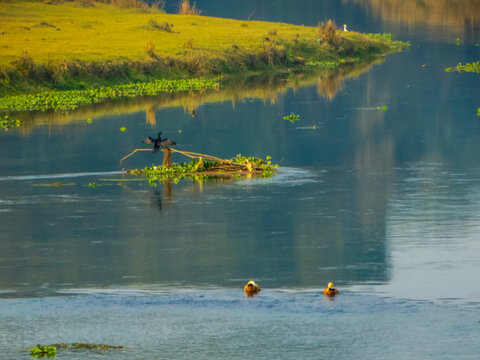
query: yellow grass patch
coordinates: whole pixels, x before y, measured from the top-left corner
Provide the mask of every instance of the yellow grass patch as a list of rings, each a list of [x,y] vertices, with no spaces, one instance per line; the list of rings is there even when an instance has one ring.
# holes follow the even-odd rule
[[[193,50],[198,54],[217,56],[225,50],[237,47],[255,50],[261,48],[269,32],[276,30],[276,38],[291,41],[295,38],[316,41],[316,28],[284,24],[253,21],[245,21],[190,15],[182,15],[166,14],[158,10],[127,9],[96,3],[94,7],[85,7],[75,2],[66,2],[56,5],[50,5],[37,1],[12,1],[0,0],[0,64],[9,64],[25,52],[37,63],[75,59],[91,61],[114,59],[121,57],[137,60],[145,58],[146,54],[145,48],[148,42],[153,42],[156,55],[184,58]],[[169,25],[171,31],[165,31],[160,28],[165,24]]]

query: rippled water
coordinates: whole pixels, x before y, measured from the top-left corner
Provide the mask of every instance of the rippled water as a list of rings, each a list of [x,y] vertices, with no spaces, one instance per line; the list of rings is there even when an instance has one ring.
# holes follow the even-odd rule
[[[234,358],[254,355],[260,359],[301,357],[307,359],[316,359],[333,351],[339,359],[364,358],[396,359],[405,357],[430,359],[439,358],[474,358],[478,336],[478,321],[471,321],[469,309],[436,305],[426,302],[385,299],[358,292],[346,292],[333,300],[322,297],[320,288],[305,291],[270,289],[255,298],[246,298],[241,290],[230,290],[214,288],[160,289],[123,289],[96,290],[74,289],[59,297],[12,300],[4,300],[0,312],[6,339],[19,352],[35,341],[46,343],[59,342],[67,343],[85,339],[103,343],[126,344],[123,350],[110,350],[109,354],[90,352],[87,358],[96,359],[108,357],[120,359],[167,358]],[[82,359],[87,357],[84,352],[70,352],[67,357],[71,359]]]
[[[444,68],[480,60],[478,1],[451,8],[448,0],[428,4],[427,9],[412,1],[305,1],[248,2],[226,6],[215,1],[196,2],[205,15],[274,20],[311,25],[328,17],[364,32],[393,32],[398,39],[411,41],[411,48],[368,67],[331,76],[297,78],[290,83],[277,79],[261,79],[216,92],[128,100],[85,108],[70,114],[22,114],[23,128],[0,132],[0,347],[4,359],[29,359],[28,348],[37,344],[85,342],[123,345],[126,349],[97,352],[59,352],[58,357],[71,359],[236,358],[322,358],[332,355],[341,359],[361,358],[476,359],[480,350],[480,281],[480,228],[480,139],[478,73],[446,73]],[[144,180],[123,174],[122,169],[142,167],[162,160],[148,152],[137,153],[122,163],[118,160],[140,145],[140,140],[161,130],[179,144],[178,148],[228,158],[239,153],[263,157],[271,155],[280,172],[272,178],[198,183],[184,181],[150,187]],[[263,287],[260,295],[248,299],[241,290],[248,279],[254,279]],[[331,280],[340,288],[340,296],[326,300],[320,291]],[[295,125],[282,118],[292,112],[301,116]]]

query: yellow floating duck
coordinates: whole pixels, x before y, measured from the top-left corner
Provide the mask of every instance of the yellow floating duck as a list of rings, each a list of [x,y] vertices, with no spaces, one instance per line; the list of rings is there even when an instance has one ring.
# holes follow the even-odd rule
[[[260,292],[260,286],[257,284],[252,280],[251,280],[245,285],[244,290],[246,292],[247,296],[252,296]]]
[[[323,294],[327,295],[328,296],[334,296],[338,294],[339,293],[337,289],[334,286],[333,282],[329,282],[328,285],[328,287],[323,290]]]

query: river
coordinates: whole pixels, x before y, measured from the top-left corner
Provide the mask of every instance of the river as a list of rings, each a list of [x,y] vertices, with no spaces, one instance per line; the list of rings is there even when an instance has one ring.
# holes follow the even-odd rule
[[[320,359],[334,356],[339,359],[475,359],[480,352],[480,160],[480,74],[444,70],[480,60],[480,2],[347,0],[252,1],[233,2],[198,0],[202,15],[314,25],[329,18],[353,31],[390,33],[412,45],[406,50],[363,67],[324,76],[309,76],[292,79],[257,79],[217,91],[114,101],[65,114],[44,113],[20,114],[23,126],[0,132],[0,359],[29,359],[28,348],[40,344],[83,342],[126,346],[123,350],[57,352],[58,359],[258,358],[263,359]],[[277,175],[269,178],[197,183],[187,180],[152,187],[142,178],[123,175],[122,169],[139,168],[161,162],[161,155],[141,151],[120,163],[120,159],[141,145],[141,140],[160,131],[178,143],[177,149],[230,158],[240,154],[271,158],[280,167]],[[246,298],[242,287],[252,278],[263,288],[258,296]],[[320,293],[330,280],[339,288],[341,294],[331,300]],[[282,118],[292,112],[301,118],[293,123]],[[187,161],[174,153],[173,161]]]

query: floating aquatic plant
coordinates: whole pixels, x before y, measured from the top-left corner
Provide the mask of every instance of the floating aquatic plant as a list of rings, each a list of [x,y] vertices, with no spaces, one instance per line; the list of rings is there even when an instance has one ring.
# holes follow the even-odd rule
[[[461,43],[461,42],[460,38],[457,38],[456,40],[456,44],[458,47]]]
[[[76,109],[79,105],[99,103],[108,99],[115,99],[124,97],[147,96],[157,95],[163,92],[173,93],[173,92],[197,90],[210,89],[217,89],[219,86],[219,78],[213,79],[203,79],[157,80],[152,82],[132,83],[123,85],[111,86],[105,86],[89,90],[48,91],[37,94],[6,96],[0,98],[0,110],[12,111],[57,110],[63,111]]]
[[[58,343],[60,344],[44,345],[39,344],[35,347],[30,349],[31,356],[39,358],[40,357],[56,357],[57,350],[76,351],[80,351],[82,350],[87,351],[91,351],[104,352],[110,350],[119,350],[124,349],[124,346],[119,346],[103,344],[81,343]]]
[[[184,178],[188,178],[194,181],[213,180],[220,177],[227,178],[237,178],[243,175],[250,174],[263,177],[271,177],[276,170],[277,166],[271,163],[271,157],[267,156],[265,160],[257,157],[247,157],[240,154],[229,160],[204,160],[203,158],[195,159],[191,161],[182,163],[174,163],[169,166],[153,166],[142,169],[136,169],[127,171],[128,174],[145,176],[151,186],[156,186],[157,181],[171,180],[175,183]]]
[[[55,346],[46,346],[39,344],[36,347],[30,348],[30,355],[36,357],[45,357],[43,356],[51,357],[55,357],[56,355],[56,350],[57,350]]]
[[[0,120],[0,128],[5,129],[3,130],[7,131],[11,128],[18,127],[20,127],[22,124],[21,120],[16,120],[18,119],[11,118],[7,115],[5,115],[5,117],[1,119]]]
[[[85,121],[89,124],[91,124],[93,122],[91,118],[89,118]]]
[[[101,351],[103,352],[109,350],[118,350],[126,348],[124,346],[120,346],[104,344],[82,343],[60,343],[58,344],[53,344],[52,346],[56,347],[57,349],[64,350],[88,350]]]
[[[455,70],[461,73],[464,72],[475,73],[479,73],[480,75],[480,61],[476,61],[478,62],[474,62],[463,64],[460,61],[454,69],[450,68],[452,67],[448,67],[444,70],[447,72],[450,72],[454,70]]]
[[[123,132],[124,132],[128,129],[125,127],[120,127],[119,130]]]
[[[291,122],[291,123],[295,123],[295,122],[300,120],[300,116],[298,114],[294,114],[293,111],[290,115],[286,116],[283,117],[284,120],[287,120]]]
[[[387,110],[387,106],[385,105],[381,106],[382,107],[379,106],[375,108],[378,110],[386,111]]]
[[[477,116],[480,117],[480,107],[478,108],[477,109]]]

